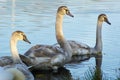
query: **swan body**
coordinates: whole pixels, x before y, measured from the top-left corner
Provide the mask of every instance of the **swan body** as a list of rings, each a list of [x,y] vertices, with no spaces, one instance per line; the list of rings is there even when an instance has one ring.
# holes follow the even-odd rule
[[[63,65],[63,63],[61,62],[65,61],[65,59],[63,51],[59,48],[49,45],[36,45],[36,46],[34,46],[28,50],[25,54],[25,56],[29,57],[32,63],[32,65],[33,65],[38,65],[33,68],[38,69],[45,69],[43,68],[48,69],[50,68],[44,68],[48,66],[52,68],[52,65],[58,63],[59,61],[59,65]],[[58,56],[64,56],[62,58]],[[31,64],[26,64],[30,66],[31,66]],[[38,48],[36,49],[35,50],[36,47]],[[43,65],[44,63],[45,63],[45,65]],[[48,65],[46,65],[46,64],[50,64]],[[39,49],[38,47],[39,46]]]
[[[87,45],[86,44],[75,41],[71,40],[68,40],[68,42],[72,48],[73,52],[73,55],[85,55],[85,54],[90,52],[90,47]]]
[[[5,66],[14,64],[13,58],[10,56],[4,56],[0,57],[0,66],[3,67]],[[32,63],[31,61],[35,60],[34,59],[30,59],[30,58],[24,55],[19,54],[20,58],[22,61],[24,63],[28,66],[33,64]],[[28,65],[28,64],[29,64],[30,65]]]
[[[20,40],[22,40],[26,42],[30,43],[27,38],[25,34],[21,31],[16,31],[14,32],[13,33],[10,41],[10,45],[12,54],[13,63],[10,65],[9,65],[2,67],[1,71],[2,70],[4,70],[5,74],[6,72],[5,76],[8,76],[8,73],[9,75],[10,73],[9,77],[10,75],[11,77],[11,79],[8,79],[9,80],[34,80],[34,78],[32,74],[28,69],[28,68],[21,60],[18,53],[17,49],[16,45],[17,47],[17,42]],[[4,80],[8,80],[7,79],[4,79]],[[9,56],[8,60],[10,58]],[[5,59],[4,56],[3,58]],[[7,59],[6,61],[8,61]]]
[[[1,57],[0,58],[0,66],[2,67],[13,64],[13,60],[11,56],[3,56]]]
[[[103,49],[102,44],[102,26],[103,22],[105,22],[109,24],[110,26],[111,24],[108,20],[106,14],[100,14],[98,17],[97,25],[96,36],[96,42],[95,47],[91,47],[86,44],[81,43],[76,41],[70,40],[67,42],[69,43],[71,47],[73,52],[72,55],[73,55],[72,58],[71,62],[77,62],[85,60],[88,60],[89,58],[94,56],[99,53],[102,53],[102,47]]]
[[[25,54],[25,56],[27,56],[32,59],[35,59],[31,62],[35,65],[38,65],[34,68],[37,68],[41,69],[45,67],[46,66],[47,68],[48,66],[53,68],[54,66],[55,68],[58,67],[65,65],[64,64],[70,60],[71,60],[71,58],[72,54],[70,45],[69,45],[63,35],[62,36],[63,32],[61,31],[62,27],[62,24],[64,15],[68,15],[72,17],[74,16],[70,13],[70,12],[68,8],[65,6],[60,6],[58,9],[56,16],[56,25],[55,23],[56,29],[55,27],[56,31],[56,37],[59,44],[60,42],[60,47],[59,47],[52,45],[38,45],[34,46],[28,50]],[[61,49],[62,46],[65,49]],[[45,66],[43,66],[41,65],[45,64]]]
[[[99,53],[99,52],[102,52],[102,24],[103,24],[103,22],[105,22],[108,23],[110,25],[112,24],[108,21],[106,14],[101,14],[98,16],[98,21],[97,21],[97,30],[96,30],[96,44],[95,44],[95,47],[93,48],[88,46],[88,45],[82,43],[82,44],[78,42],[75,41],[72,41],[73,40],[69,41],[69,43],[73,49],[74,48],[72,46],[75,46],[76,45],[80,46],[80,48],[83,48],[83,49],[86,48],[89,51],[87,53],[92,53],[92,54]],[[75,42],[73,43],[73,42]],[[78,53],[79,54],[79,52]],[[79,49],[79,48],[78,48]],[[84,52],[83,53],[84,53]],[[86,52],[85,52],[86,53]],[[80,53],[81,54],[81,53]],[[76,54],[75,55],[76,55]]]

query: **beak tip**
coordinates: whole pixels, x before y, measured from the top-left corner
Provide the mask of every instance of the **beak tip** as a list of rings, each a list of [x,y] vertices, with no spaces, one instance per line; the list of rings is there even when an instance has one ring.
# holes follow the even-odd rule
[[[28,43],[31,44],[31,42]]]
[[[29,41],[25,41],[30,44],[32,43]]]
[[[70,15],[70,17],[74,18],[74,15]]]
[[[107,23],[110,25],[111,25],[111,23]]]

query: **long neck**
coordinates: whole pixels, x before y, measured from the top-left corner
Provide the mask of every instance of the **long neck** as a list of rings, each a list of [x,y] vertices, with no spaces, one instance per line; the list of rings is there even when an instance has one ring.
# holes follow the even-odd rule
[[[59,44],[61,48],[63,48],[64,51],[65,49],[65,54],[68,59],[70,59],[72,55],[72,50],[68,42],[67,41],[64,37],[62,28],[63,20],[63,15],[59,14],[60,13],[57,13],[56,20],[56,26],[55,24],[56,28],[56,37],[57,41]]]
[[[56,37],[59,44],[61,42],[59,41],[64,41],[65,37],[64,39],[62,27],[63,21],[63,15],[57,14],[56,18],[56,22],[55,27],[56,25],[55,29],[56,27]]]
[[[97,49],[97,52],[102,52],[102,22],[98,21],[97,24],[96,37],[96,44],[94,48],[95,48],[96,51]]]
[[[17,48],[17,40],[13,39],[15,38],[13,36],[10,41],[11,51],[13,59],[13,62],[16,63],[22,63],[21,58],[20,60],[19,54]]]

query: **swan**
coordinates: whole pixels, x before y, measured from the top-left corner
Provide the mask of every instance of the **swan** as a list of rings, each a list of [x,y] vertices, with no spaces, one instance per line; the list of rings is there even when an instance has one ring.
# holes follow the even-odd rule
[[[80,61],[87,60],[91,57],[94,56],[99,53],[102,53],[103,46],[102,45],[102,26],[103,22],[105,22],[109,24],[110,26],[111,24],[108,19],[106,14],[100,14],[98,17],[97,23],[96,36],[96,43],[94,47],[91,47],[86,44],[81,43],[76,41],[70,40],[67,42],[69,43],[71,47],[73,52],[72,55],[73,55],[71,61],[71,62],[75,62]]]
[[[17,46],[17,42],[20,40],[22,40],[26,42],[30,43],[25,34],[23,33],[25,32],[20,31],[17,31],[13,32],[11,37],[10,44],[12,56],[13,62],[11,65],[3,66],[5,67],[0,67],[0,71],[3,71],[4,73],[5,74],[0,73],[0,80],[4,80],[2,79],[7,80],[34,80],[34,78],[32,74],[28,69],[28,68],[21,60],[18,53]],[[8,78],[10,79],[7,79]]]
[[[72,17],[74,17],[70,12],[68,8],[66,7],[68,6],[60,6],[57,11],[56,16],[56,22],[55,26],[56,26],[55,28],[56,32],[56,36],[57,40],[60,45],[60,47],[59,47],[52,45],[36,45],[30,48],[24,55],[29,57],[30,58],[35,60],[32,60],[33,65],[35,65],[39,64],[39,65],[34,67],[37,69],[37,68],[39,69],[46,68],[44,67],[39,67],[43,65],[38,63],[44,63],[42,64],[46,63],[46,67],[49,67],[48,66],[56,69],[57,68],[60,66],[62,66],[67,62],[71,60],[72,53],[71,48],[67,41],[64,37],[63,35],[62,28],[63,19],[64,15],[68,15]]]

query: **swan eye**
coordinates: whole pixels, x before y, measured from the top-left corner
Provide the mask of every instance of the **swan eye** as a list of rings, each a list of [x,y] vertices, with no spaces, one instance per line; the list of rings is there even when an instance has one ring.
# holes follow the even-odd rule
[[[21,33],[20,34],[21,39],[24,39],[25,34]]]
[[[69,14],[70,13],[69,10],[66,10],[66,14]]]
[[[26,35],[22,33],[19,35],[23,36]]]
[[[66,13],[68,13],[70,11],[66,9]]]
[[[104,18],[105,22],[107,18],[105,15]]]

